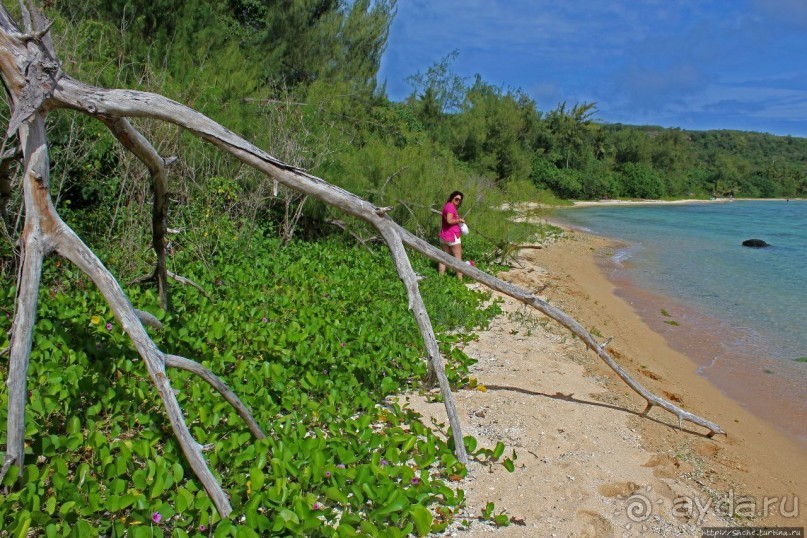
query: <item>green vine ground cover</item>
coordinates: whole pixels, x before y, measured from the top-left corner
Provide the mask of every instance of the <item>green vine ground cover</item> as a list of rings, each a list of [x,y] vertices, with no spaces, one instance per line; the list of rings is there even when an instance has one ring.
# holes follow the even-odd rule
[[[446,527],[463,501],[463,493],[451,484],[466,472],[447,445],[420,422],[418,415],[387,397],[420,386],[426,372],[423,347],[402,286],[385,251],[371,252],[333,240],[282,246],[274,239],[262,238],[251,249],[261,255],[223,254],[205,267],[180,251],[172,258],[172,270],[206,285],[210,299],[192,287],[172,286],[173,313],[160,311],[154,290],[132,286],[127,290],[134,305],[159,317],[165,329],[148,329],[162,350],[198,360],[222,377],[249,407],[269,438],[256,441],[231,407],[204,383],[183,371],[168,371],[195,440],[208,447],[206,459],[232,500],[234,515],[222,521],[184,460],[144,366],[91,282],[66,263],[49,259],[43,285],[29,373],[24,486],[0,497],[0,521],[3,536],[264,536],[268,535],[347,536],[423,535]],[[429,262],[415,259],[416,271],[429,276],[420,284],[437,329],[453,385],[463,384],[470,359],[452,345],[499,311],[496,303],[483,308],[486,295],[469,290],[451,277],[439,278]],[[2,292],[0,349],[6,346],[13,311],[14,289],[8,282]],[[6,443],[7,389],[4,383],[0,391],[0,443]],[[7,360],[0,362],[0,375],[7,377]]]

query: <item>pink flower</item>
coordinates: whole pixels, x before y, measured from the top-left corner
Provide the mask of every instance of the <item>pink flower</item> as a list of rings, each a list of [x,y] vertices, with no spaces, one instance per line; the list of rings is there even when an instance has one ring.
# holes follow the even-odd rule
[[[199,526],[199,530],[200,532],[204,532],[206,530],[206,526],[204,524],[200,524]]]
[[[386,466],[388,465],[388,461],[385,459],[383,457],[380,461],[380,465],[382,466]]]
[[[106,329],[109,331],[110,331],[114,328],[113,327],[112,323],[107,323],[106,325]]]
[[[324,472],[325,478],[330,478],[331,476],[331,472],[329,471]]]
[[[268,318],[267,317],[263,317],[262,320],[263,323],[267,323],[268,322]]]
[[[162,518],[162,515],[158,512],[154,511],[156,512],[153,512],[151,517],[152,521],[156,524],[159,524]]]
[[[324,506],[322,503],[316,502],[315,502],[312,507],[313,510],[321,510]]]
[[[420,479],[417,477],[413,477],[411,481],[411,482],[413,485],[417,485],[419,483]]]

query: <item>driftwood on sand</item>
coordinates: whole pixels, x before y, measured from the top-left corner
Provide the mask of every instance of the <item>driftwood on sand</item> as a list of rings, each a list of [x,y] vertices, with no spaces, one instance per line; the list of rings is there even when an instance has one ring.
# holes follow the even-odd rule
[[[21,31],[4,6],[0,6],[0,73],[13,111],[6,136],[17,136],[22,152],[22,187],[25,219],[19,243],[21,253],[15,312],[8,351],[9,357],[7,444],[0,479],[16,464],[22,477],[28,372],[44,257],[55,253],[71,261],[95,283],[146,365],[147,371],[162,401],[176,437],[189,464],[223,517],[232,511],[229,499],[214,477],[202,453],[202,448],[192,437],[166,373],[166,367],[177,367],[193,372],[218,391],[238,412],[256,437],[264,434],[235,395],[218,377],[194,361],[165,352],[157,347],[144,328],[144,323],[156,323],[134,308],[118,281],[91,250],[60,217],[51,200],[49,148],[45,130],[45,116],[59,109],[71,109],[101,121],[151,172],[154,206],[152,223],[153,243],[158,259],[154,275],[160,287],[161,303],[167,304],[167,284],[170,277],[165,266],[164,236],[166,232],[168,166],[173,159],[160,156],[147,139],[129,123],[129,118],[150,118],[175,124],[289,188],[333,206],[372,225],[386,242],[398,273],[407,290],[410,306],[424,341],[431,373],[438,378],[459,461],[467,461],[461,430],[437,341],[418,287],[418,279],[410,263],[406,247],[535,308],[563,325],[576,335],[647,402],[645,413],[655,405],[673,413],[680,421],[688,421],[708,429],[710,434],[722,433],[720,427],[650,393],[621,368],[583,326],[563,312],[526,291],[449,256],[398,225],[387,214],[389,208],[380,208],[357,196],[279,160],[195,110],[157,94],[123,89],[102,89],[71,78],[58,62],[47,23],[39,12],[22,9],[25,28]]]

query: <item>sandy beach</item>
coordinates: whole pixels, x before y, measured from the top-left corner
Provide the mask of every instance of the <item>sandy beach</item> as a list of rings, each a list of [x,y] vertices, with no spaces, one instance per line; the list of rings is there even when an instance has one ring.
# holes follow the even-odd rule
[[[502,277],[534,292],[578,319],[599,339],[613,338],[607,349],[632,376],[657,395],[720,425],[728,434],[709,438],[701,428],[685,423],[682,431],[675,417],[658,407],[643,418],[644,401],[564,327],[508,297],[502,297],[504,312],[464,350],[478,361],[471,373],[480,386],[456,392],[456,402],[465,434],[475,435],[481,446],[493,447],[499,440],[506,444],[505,456],[517,451],[516,470],[511,474],[500,464],[470,463],[468,477],[458,484],[466,493],[467,505],[448,532],[453,535],[495,533],[501,536],[701,536],[701,527],[762,526],[804,527],[804,505],[807,494],[807,451],[776,428],[753,415],[697,374],[697,364],[670,346],[663,336],[650,329],[604,275],[596,260],[613,247],[607,239],[570,231],[563,240],[540,249],[524,249],[516,267]],[[425,424],[446,422],[443,404],[427,402],[423,396],[411,395],[400,398],[423,415]],[[507,513],[513,523],[503,528],[479,519],[488,501],[495,504],[493,515]]]

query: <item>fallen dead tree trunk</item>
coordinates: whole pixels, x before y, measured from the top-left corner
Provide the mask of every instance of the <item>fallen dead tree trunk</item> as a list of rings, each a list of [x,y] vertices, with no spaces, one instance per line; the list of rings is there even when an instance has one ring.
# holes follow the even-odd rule
[[[17,298],[9,351],[9,400],[7,448],[0,478],[15,464],[21,469],[24,449],[26,385],[43,258],[54,252],[70,260],[92,279],[147,366],[148,374],[161,398],[175,434],[190,465],[222,516],[231,513],[230,501],[208,467],[200,447],[191,436],[166,373],[166,365],[191,370],[220,392],[238,411],[258,438],[264,434],[238,399],[215,375],[191,360],[160,351],[145,330],[142,319],[113,275],[59,216],[50,199],[48,146],[44,128],[45,115],[56,108],[72,109],[96,118],[111,128],[121,142],[147,165],[152,174],[155,203],[152,226],[158,260],[165,229],[166,160],[159,156],[146,139],[132,127],[127,118],[153,118],[176,124],[288,187],[333,206],[376,227],[388,246],[399,276],[404,282],[412,311],[424,341],[430,369],[439,381],[459,461],[467,461],[460,424],[437,343],[405,246],[538,309],[576,334],[648,403],[645,413],[656,404],[679,418],[706,427],[711,434],[723,432],[718,426],[651,394],[625,372],[578,322],[534,295],[449,256],[399,226],[385,214],[390,208],[379,208],[357,196],[275,158],[195,110],[157,94],[119,89],[104,89],[84,84],[64,74],[57,60],[44,21],[38,13],[26,18],[26,34],[20,32],[4,7],[0,6],[0,72],[13,109],[7,134],[17,133],[23,150],[25,223],[20,241],[22,251]],[[163,263],[159,262],[156,276],[163,290],[168,276]]]
[[[563,325],[578,336],[634,390],[646,400],[649,408],[656,405],[674,413],[680,421],[686,420],[709,429],[713,433],[724,433],[717,425],[691,414],[664,400],[653,395],[628,375],[582,325],[563,312],[526,291],[455,259],[404,229],[387,217],[385,209],[376,207],[354,194],[347,192],[301,170],[288,166],[197,112],[160,96],[124,90],[105,91],[91,88],[70,80],[70,91],[62,94],[57,91],[55,97],[65,96],[64,104],[80,108],[82,102],[91,104],[96,113],[144,115],[147,107],[151,116],[174,122],[193,131],[198,135],[287,186],[304,192],[368,222],[381,231],[383,227],[392,226],[395,234],[407,245],[433,260],[438,261],[492,288],[532,306]]]

